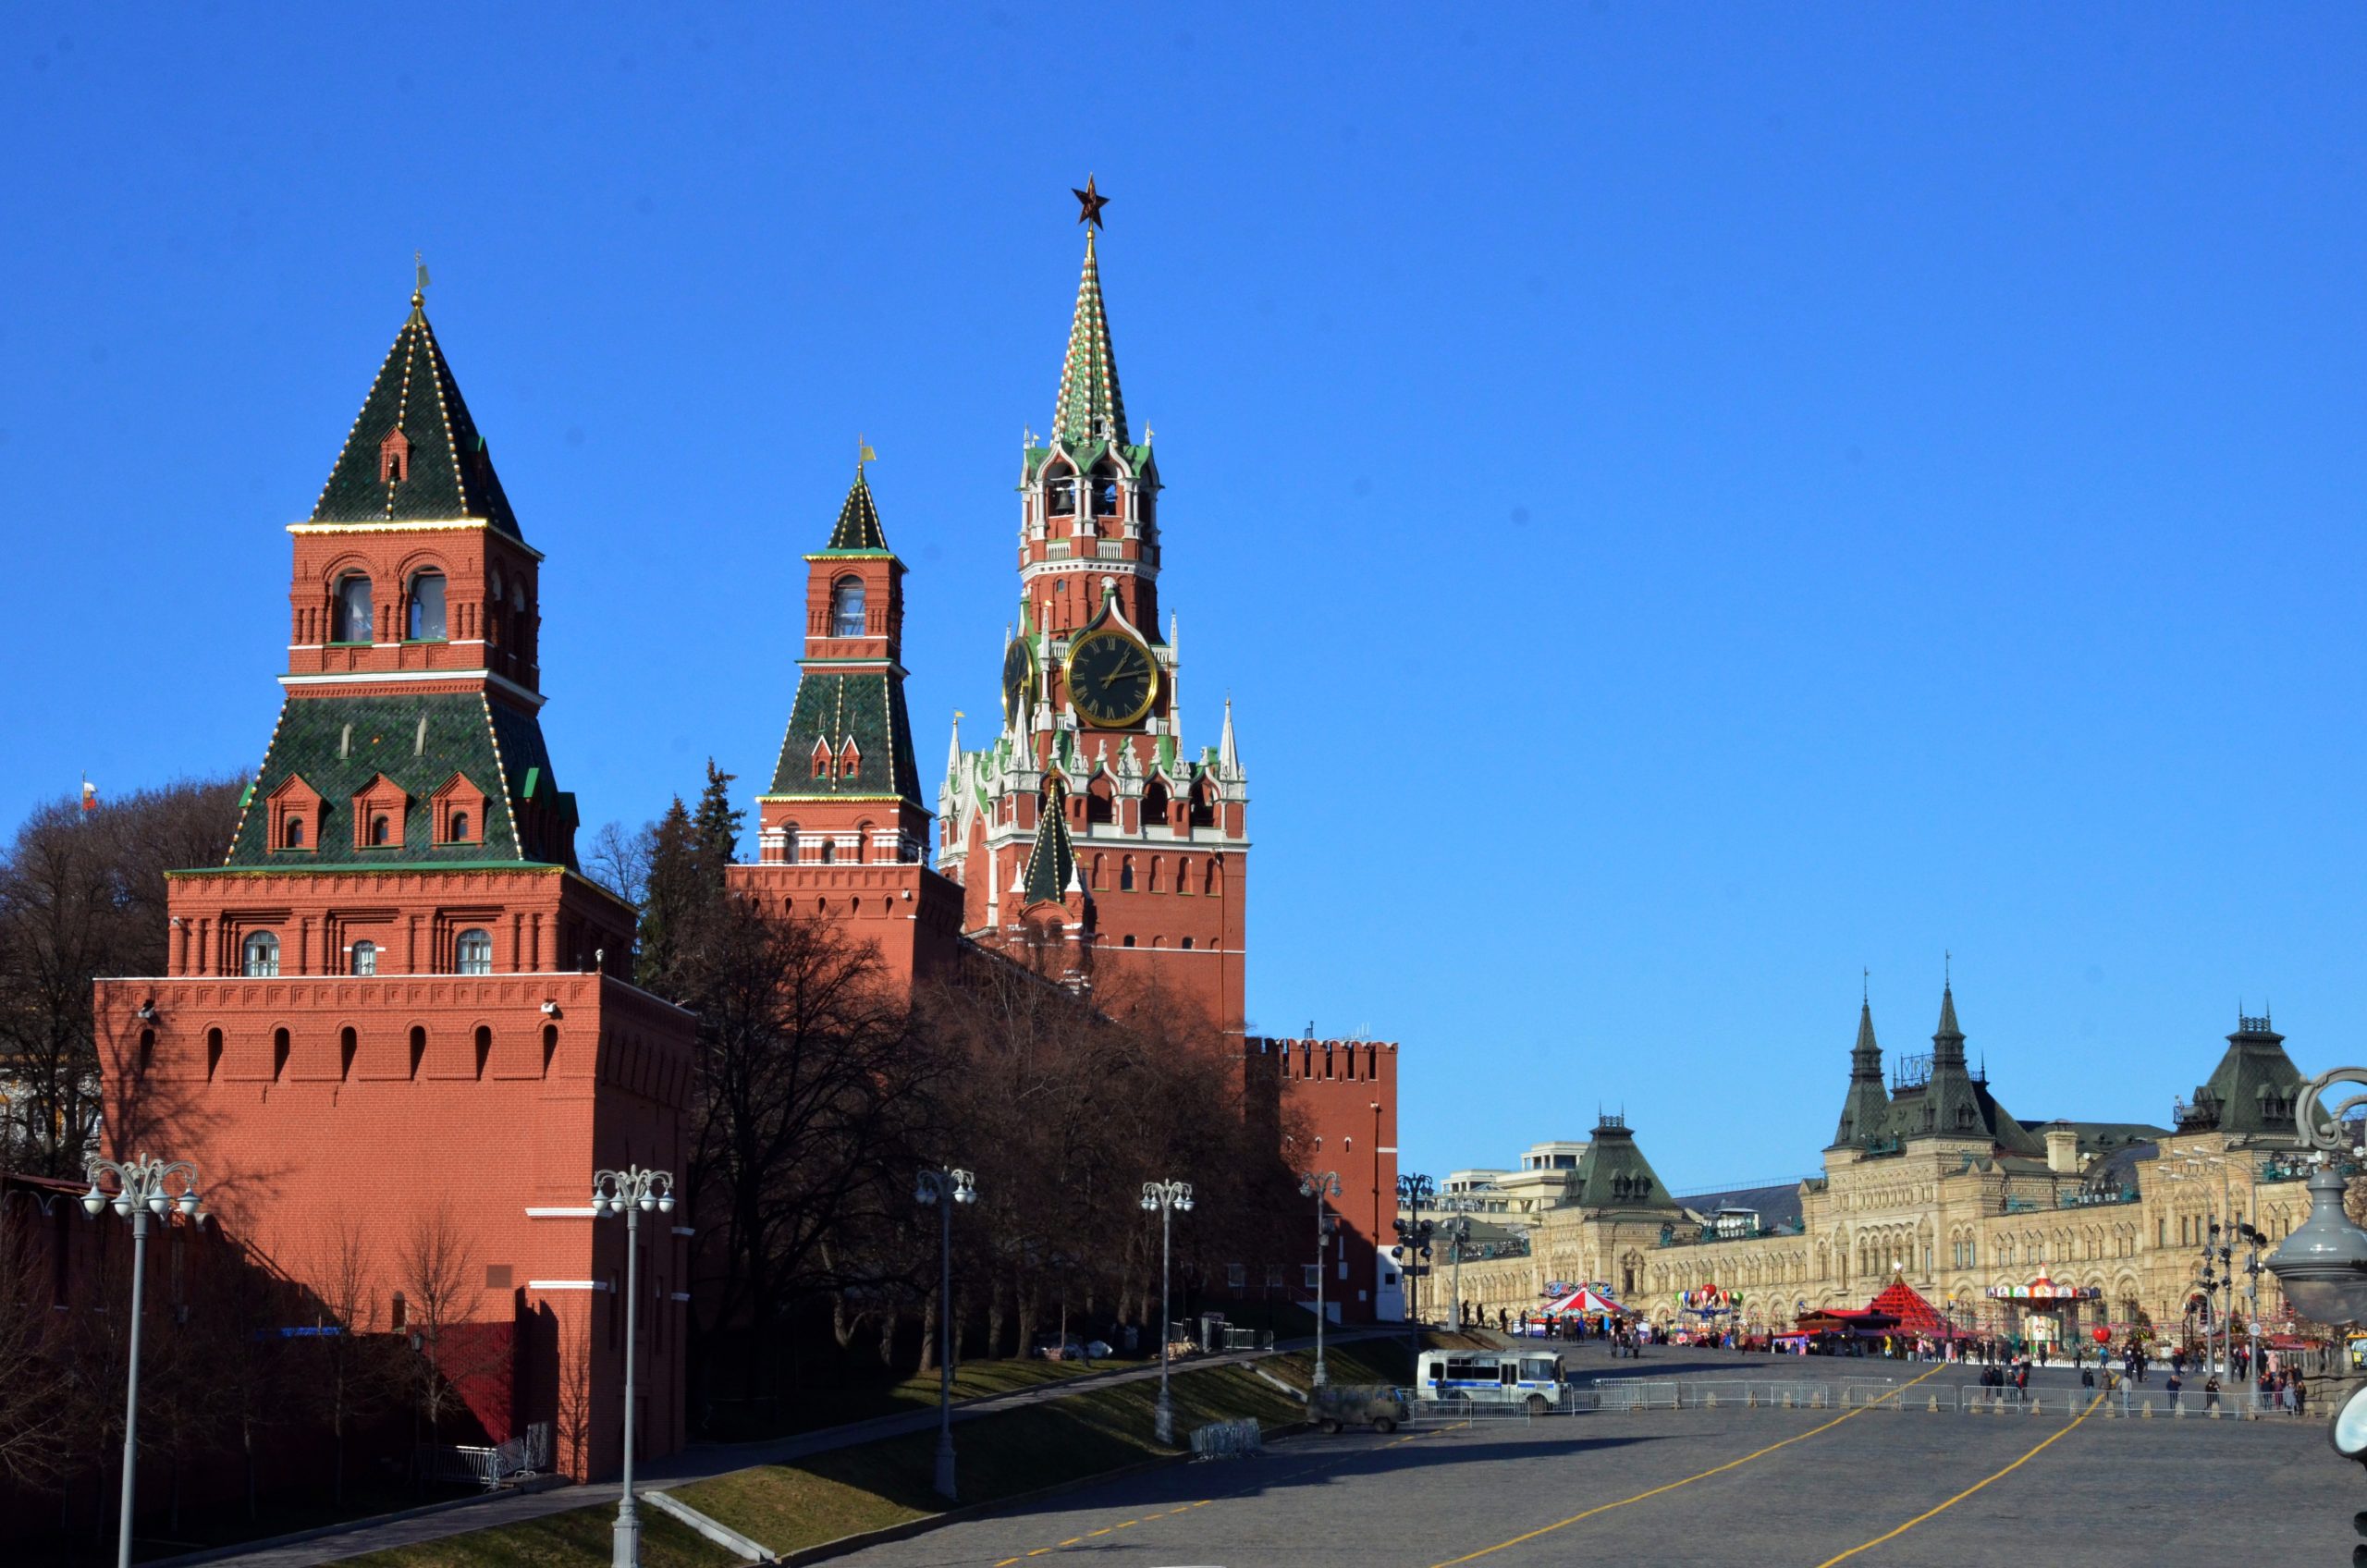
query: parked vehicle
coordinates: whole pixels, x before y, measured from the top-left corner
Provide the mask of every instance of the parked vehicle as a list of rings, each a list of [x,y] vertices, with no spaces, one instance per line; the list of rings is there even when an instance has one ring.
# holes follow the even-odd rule
[[[1417,1365],[1416,1395],[1424,1400],[1467,1399],[1478,1403],[1525,1403],[1532,1414],[1542,1414],[1561,1403],[1566,1387],[1562,1355],[1528,1347],[1501,1351],[1468,1349],[1423,1352]]]
[[[1337,1434],[1349,1425],[1369,1426],[1378,1432],[1390,1433],[1411,1414],[1403,1393],[1390,1387],[1375,1385],[1333,1385],[1314,1390],[1310,1400],[1309,1416],[1325,1434]]]

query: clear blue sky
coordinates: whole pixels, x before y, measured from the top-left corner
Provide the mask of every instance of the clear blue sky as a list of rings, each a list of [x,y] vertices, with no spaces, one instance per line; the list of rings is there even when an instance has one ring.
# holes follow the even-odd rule
[[[1623,1105],[1664,1176],[1682,1188],[1810,1170],[1837,1112],[1864,966],[1886,1048],[1927,1049],[1947,948],[1971,1045],[2017,1115],[2158,1120],[2209,1071],[2239,1002],[2272,1001],[2305,1067],[2360,1058],[2361,446],[2367,425],[2366,16],[2354,7],[1469,6],[1436,23],[1394,7],[1118,8],[452,7],[413,4],[260,26],[244,8],[12,9],[0,91],[0,512],[7,533],[5,813],[73,789],[254,766],[279,702],[289,545],[404,312],[414,247],[434,268],[431,312],[531,539],[545,550],[546,726],[588,823],[651,816],[715,754],[751,794],[772,763],[792,689],[803,573],[868,435],[886,528],[912,568],[907,649],[920,753],[934,774],[951,709],[990,713],[1012,575],[1018,437],[1049,416],[1081,245],[1067,189],[1092,171],[1112,196],[1103,268],[1129,412],[1158,428],[1187,723],[1206,743],[1231,691],[1254,790],[1250,1012],[1263,1029],[1370,1030],[1405,1043],[1405,1149],[1425,1169],[1499,1162]]]

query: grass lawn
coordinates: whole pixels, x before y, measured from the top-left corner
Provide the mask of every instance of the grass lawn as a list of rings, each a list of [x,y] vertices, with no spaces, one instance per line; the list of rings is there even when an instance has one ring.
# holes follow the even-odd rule
[[[344,1560],[359,1568],[593,1568],[610,1561],[614,1506],[572,1511],[524,1523]],[[641,1557],[645,1568],[746,1568],[745,1561],[670,1517],[644,1504],[640,1510],[642,1524]]]
[[[786,1407],[761,1415],[718,1412],[716,1436],[722,1440],[740,1441],[791,1435],[937,1405],[939,1396],[939,1375],[931,1371],[895,1382],[853,1388],[803,1390]],[[1081,1362],[1012,1358],[969,1362],[956,1365],[952,1390],[956,1402],[1027,1388],[1047,1382],[1140,1364],[1137,1360],[1102,1360],[1088,1367]]]
[[[780,1553],[932,1514],[943,1506],[932,1489],[937,1433],[926,1431],[778,1464],[755,1466],[668,1489],[681,1501]],[[1070,1480],[1087,1478],[1174,1452],[1159,1447],[1151,1435],[1158,1382],[1147,1380],[1084,1390],[1046,1403],[989,1415],[956,1427],[962,1502],[989,1502]],[[587,1510],[351,1561],[375,1568],[593,1568],[607,1558],[608,1510]],[[1304,1406],[1245,1366],[1190,1368],[1187,1363],[1171,1378],[1178,1436],[1203,1423],[1254,1415],[1269,1427],[1299,1420]],[[1404,1340],[1393,1337],[1327,1346],[1327,1371],[1336,1383],[1404,1383],[1412,1361]],[[665,1516],[644,1509],[649,1530],[644,1552],[650,1568],[699,1568],[733,1560]],[[1302,1352],[1260,1361],[1262,1370],[1301,1390],[1310,1382],[1312,1354]],[[1019,1372],[1016,1381],[977,1390],[985,1393],[1045,1380],[1040,1372],[1060,1363],[977,1363],[980,1373]],[[1457,1336],[1433,1334],[1428,1344],[1457,1343]]]

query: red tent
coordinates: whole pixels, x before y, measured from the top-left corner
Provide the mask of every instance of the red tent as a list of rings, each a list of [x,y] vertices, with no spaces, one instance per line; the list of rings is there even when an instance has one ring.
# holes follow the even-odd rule
[[[1893,1281],[1870,1302],[1868,1310],[1894,1317],[1904,1331],[1914,1334],[1943,1338],[1955,1336],[1963,1332],[1901,1279],[1895,1277]]]

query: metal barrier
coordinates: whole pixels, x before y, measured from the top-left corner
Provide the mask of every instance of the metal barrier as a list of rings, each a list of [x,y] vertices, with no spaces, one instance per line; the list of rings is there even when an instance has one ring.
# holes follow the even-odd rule
[[[1191,1452],[1196,1460],[1237,1458],[1262,1453],[1262,1432],[1257,1418],[1252,1417],[1208,1424],[1193,1429],[1190,1436]]]
[[[421,1446],[414,1456],[421,1479],[437,1484],[479,1484],[491,1490],[513,1479],[547,1470],[551,1464],[551,1423],[531,1423],[523,1434],[494,1446],[460,1445]]]

